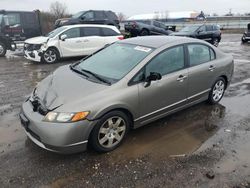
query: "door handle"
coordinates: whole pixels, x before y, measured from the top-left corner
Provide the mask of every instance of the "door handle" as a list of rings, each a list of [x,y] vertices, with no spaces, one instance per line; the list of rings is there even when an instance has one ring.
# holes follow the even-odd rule
[[[216,67],[212,65],[209,67],[209,71],[213,71],[215,68]]]
[[[180,75],[177,79],[177,81],[181,82],[185,81],[183,80],[187,78],[188,77],[184,75]]]
[[[77,43],[81,43],[83,41],[79,40],[77,41],[75,42]]]
[[[88,41],[90,40],[86,39],[82,42],[90,42]]]

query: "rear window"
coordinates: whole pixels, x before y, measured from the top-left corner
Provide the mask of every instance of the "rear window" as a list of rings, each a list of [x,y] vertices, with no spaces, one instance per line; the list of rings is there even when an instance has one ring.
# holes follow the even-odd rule
[[[113,20],[118,20],[118,18],[115,13],[114,13],[110,11],[106,12],[105,13],[108,18],[108,19]]]
[[[91,36],[101,36],[101,33],[100,28],[96,27],[82,27],[81,30],[81,36],[86,36],[84,37]]]
[[[101,28],[103,35],[104,36],[115,36],[120,35],[120,34],[109,28]]]

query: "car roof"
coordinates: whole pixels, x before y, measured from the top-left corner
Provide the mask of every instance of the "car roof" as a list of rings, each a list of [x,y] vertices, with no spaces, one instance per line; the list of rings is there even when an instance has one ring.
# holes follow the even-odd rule
[[[170,36],[145,36],[143,37],[136,37],[124,40],[119,41],[119,43],[124,43],[137,45],[150,47],[153,48],[158,48],[165,45],[170,44],[174,45],[175,44],[193,42],[198,42],[203,43],[203,41],[196,39],[186,37]]]
[[[73,25],[67,25],[62,27],[68,28],[83,27],[95,27],[110,28],[117,28],[115,26],[111,25],[97,24],[77,24]]]

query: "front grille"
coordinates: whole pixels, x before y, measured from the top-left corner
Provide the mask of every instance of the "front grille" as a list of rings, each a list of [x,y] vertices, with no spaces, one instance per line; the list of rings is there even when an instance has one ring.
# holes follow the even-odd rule
[[[41,48],[41,44],[31,44],[25,43],[24,46],[24,50],[28,51],[39,50]]]

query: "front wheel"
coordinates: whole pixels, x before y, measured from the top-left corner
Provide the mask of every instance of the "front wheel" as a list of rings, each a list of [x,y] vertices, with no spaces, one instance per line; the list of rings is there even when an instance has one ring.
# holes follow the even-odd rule
[[[124,138],[129,130],[129,127],[130,121],[127,115],[124,113],[120,111],[113,111],[109,113],[108,113],[102,117],[92,130],[90,137],[90,143],[93,149],[98,152],[108,152],[113,150],[119,146],[122,142]]]
[[[211,104],[217,104],[222,98],[224,94],[226,87],[226,82],[224,78],[221,77],[217,79],[212,87],[209,95],[208,102]]]
[[[0,42],[0,57],[1,57],[5,56],[7,49],[6,50],[6,45],[4,43]]]
[[[48,48],[50,49],[47,49],[44,53],[42,57],[42,61],[46,63],[51,63],[49,64],[57,62],[59,58],[59,54],[57,50],[53,48]]]

